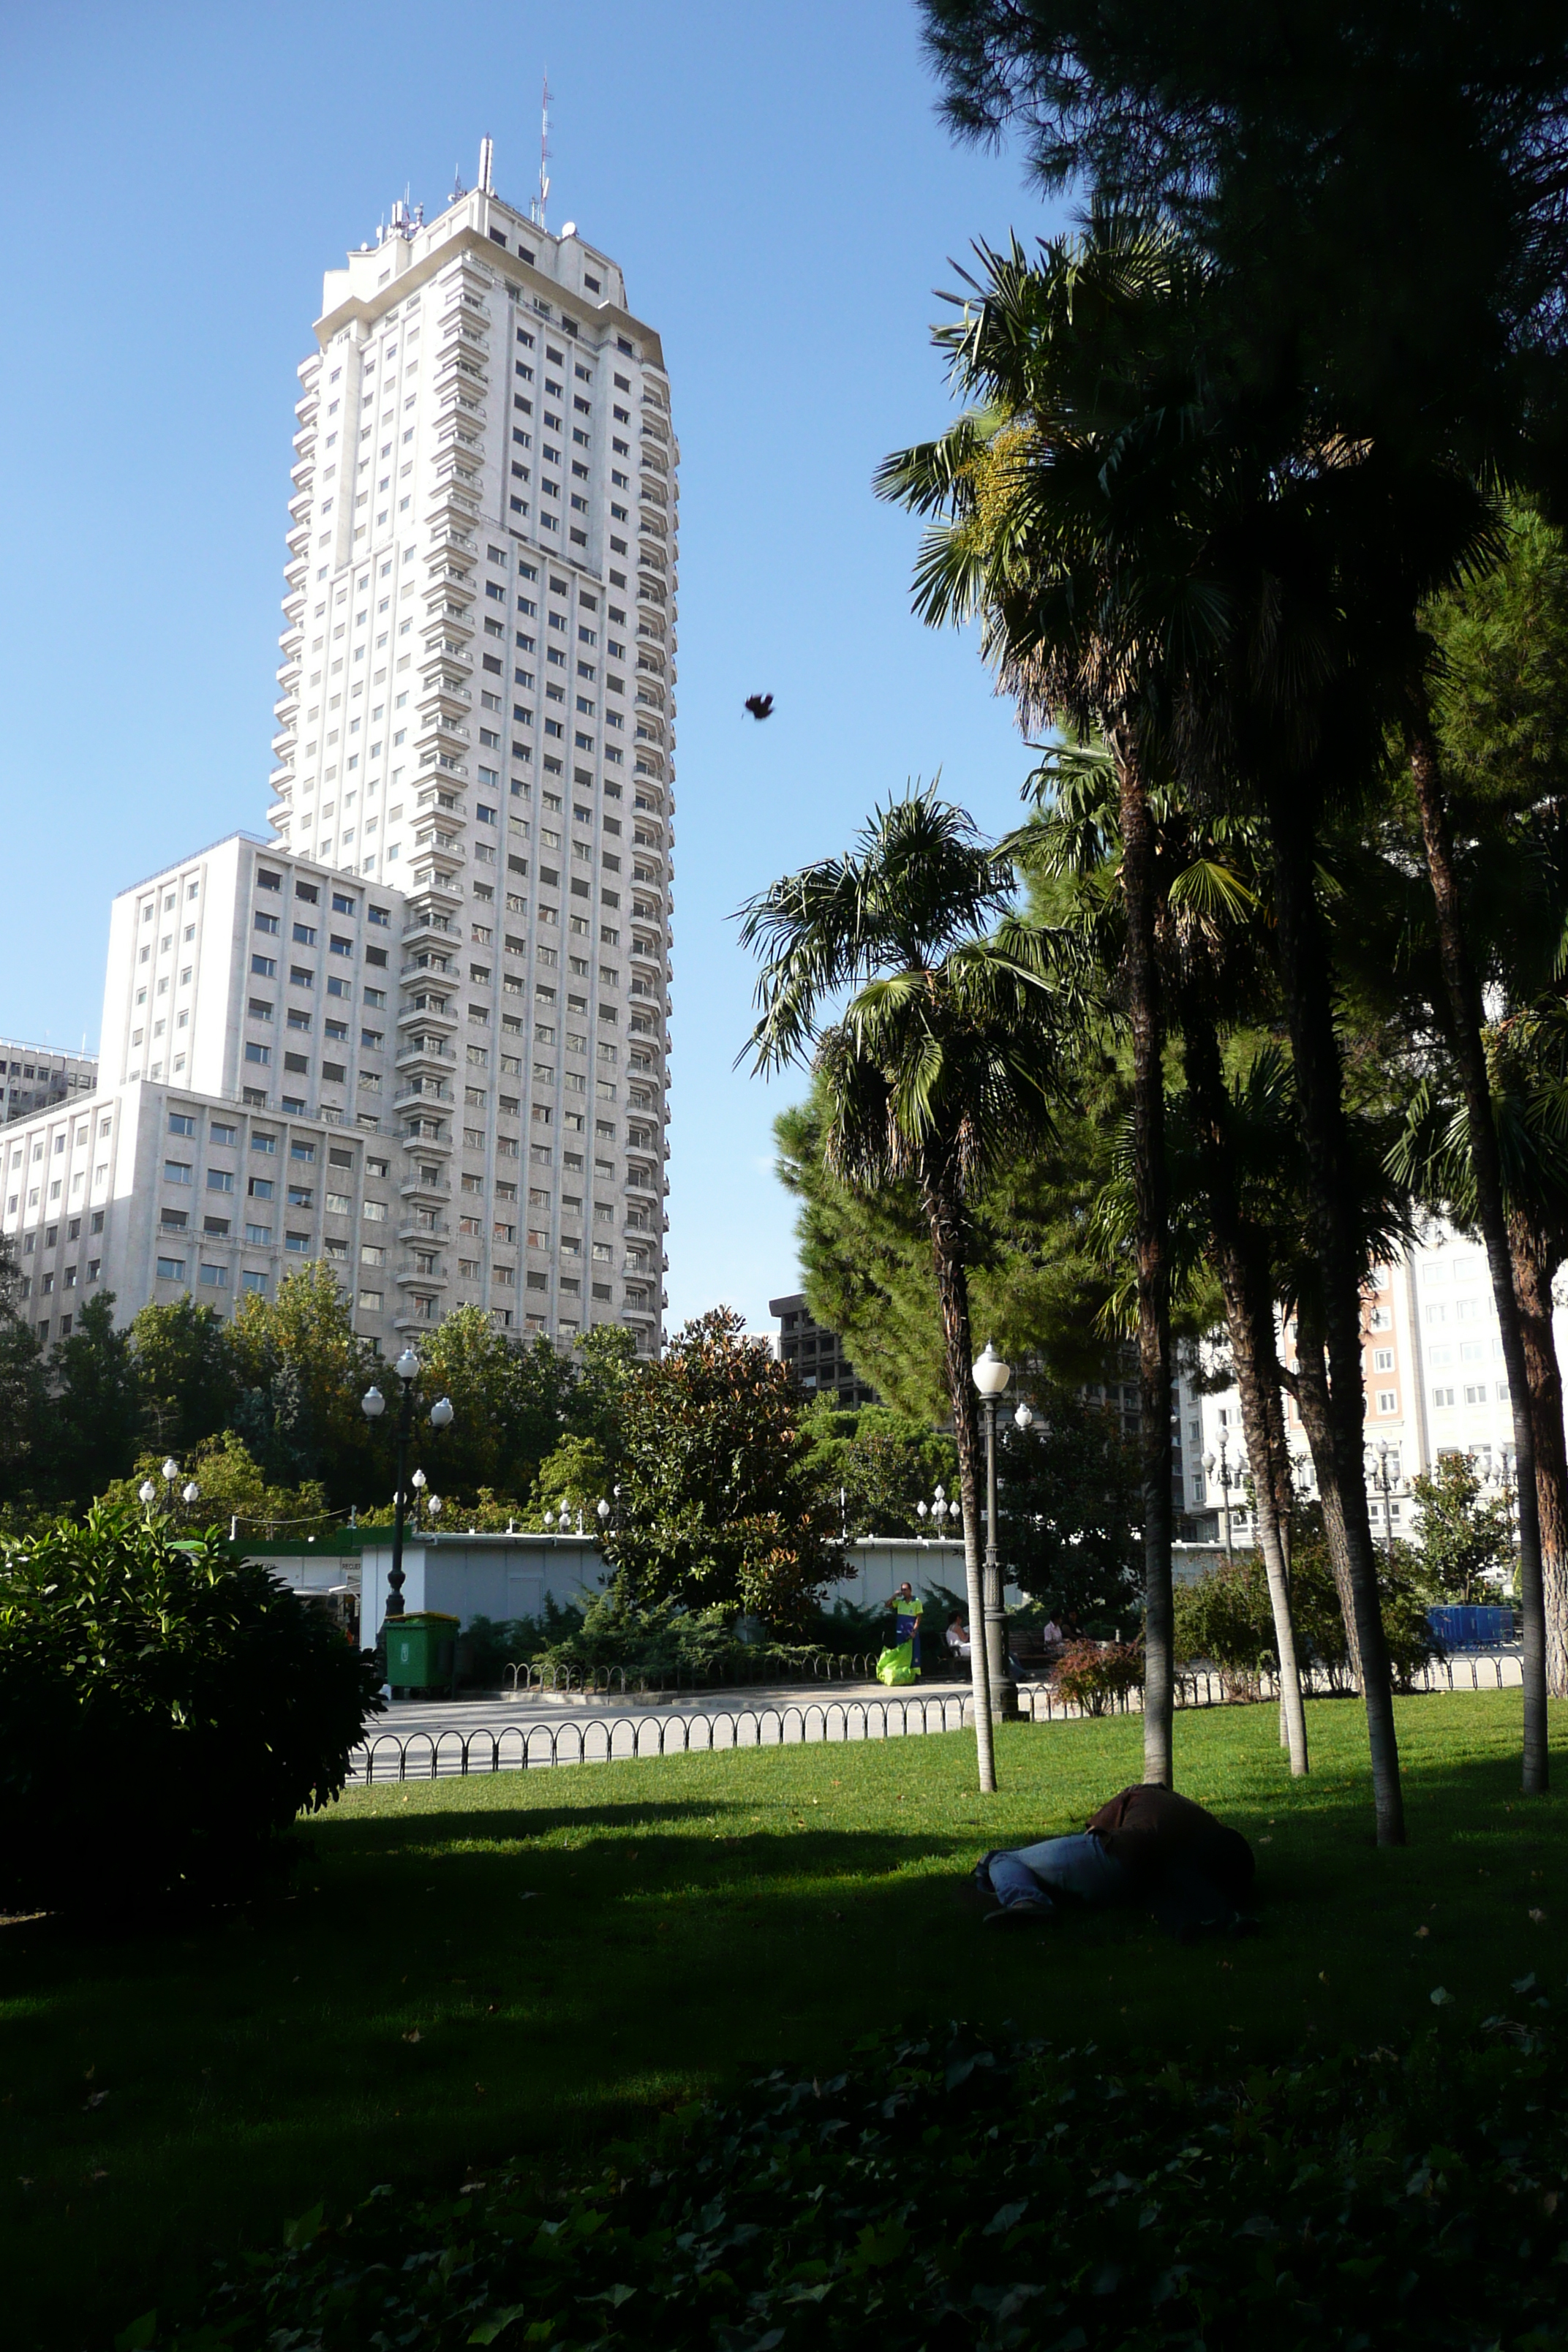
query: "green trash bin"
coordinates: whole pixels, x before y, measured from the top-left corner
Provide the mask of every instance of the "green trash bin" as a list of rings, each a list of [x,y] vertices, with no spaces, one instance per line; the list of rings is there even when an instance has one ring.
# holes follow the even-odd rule
[[[414,1612],[386,1621],[386,1680],[393,1691],[450,1691],[454,1686],[457,1642],[460,1620],[445,1612]]]

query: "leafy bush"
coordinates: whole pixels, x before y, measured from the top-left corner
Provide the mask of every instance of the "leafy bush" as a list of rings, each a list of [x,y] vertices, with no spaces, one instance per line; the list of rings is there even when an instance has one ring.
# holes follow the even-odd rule
[[[1141,1644],[1073,1641],[1063,1645],[1049,1676],[1058,1694],[1067,1702],[1078,1705],[1087,1716],[1100,1717],[1112,1711],[1120,1701],[1142,1685],[1144,1671],[1143,1653]]]
[[[552,1647],[578,1633],[583,1622],[584,1610],[572,1605],[562,1605],[547,1593],[542,1615],[499,1622],[476,1615],[466,1627],[459,1641],[458,1658],[458,1683],[483,1689],[502,1687],[507,1665],[531,1664]]]
[[[546,1673],[586,1676],[621,1670],[628,1679],[651,1683],[751,1677],[770,1667],[786,1668],[806,1663],[816,1653],[812,1645],[742,1641],[736,1631],[733,1605],[689,1609],[671,1598],[639,1606],[614,1587],[589,1603],[579,1628],[546,1646],[532,1661]]]
[[[1417,2041],[1233,2071],[1110,2061],[1099,2050],[981,2042],[962,2030],[860,2045],[846,2072],[797,2080],[774,2073],[725,2107],[689,2106],[667,2120],[662,2143],[646,2152],[622,2147],[598,2184],[545,2198],[503,2173],[418,2205],[384,2187],[325,2226],[321,2207],[287,2227],[284,2249],[234,2266],[190,2325],[164,2328],[148,2313],[119,2339],[159,2352],[261,2352],[268,2346],[331,2352],[395,2345],[411,2352],[547,2343],[553,2352],[764,2352],[764,2347],[991,2352],[1034,2344],[1076,2352],[1253,2352],[1253,2347],[1555,2347],[1568,2313],[1568,2114],[1558,2094],[1563,2053],[1520,1999],[1523,2020],[1493,2017],[1471,2042]]]
[[[1238,1681],[1278,1667],[1278,1654],[1265,1569],[1259,1554],[1246,1551],[1174,1589],[1176,1656],[1184,1661],[1207,1659]],[[1300,1662],[1321,1667],[1334,1688],[1349,1686],[1349,1655],[1342,1610],[1320,1524],[1308,1516],[1297,1532],[1292,1549],[1290,1579],[1291,1610]],[[1405,1686],[1434,1648],[1423,1603],[1402,1559],[1391,1563],[1379,1554],[1379,1592],[1384,1628],[1396,1682]]]
[[[350,1751],[379,1702],[374,1664],[351,1649],[323,1613],[306,1607],[257,1563],[231,1564],[216,1532],[175,1543],[157,1526],[96,1507],[83,1527],[68,1522],[0,1550],[0,1797],[6,1830],[0,1850],[0,1903],[116,1912],[182,1894],[206,1896],[243,1892],[278,1854],[279,1840],[301,1810],[320,1810],[342,1790]]]

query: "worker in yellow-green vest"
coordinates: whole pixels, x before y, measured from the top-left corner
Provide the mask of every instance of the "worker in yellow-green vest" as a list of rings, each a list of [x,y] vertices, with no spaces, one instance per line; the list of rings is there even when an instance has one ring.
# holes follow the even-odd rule
[[[894,1596],[893,1604],[896,1615],[895,1647],[907,1643],[910,1645],[910,1664],[916,1675],[921,1671],[921,1621],[924,1606],[923,1600],[916,1596],[910,1583],[905,1580]]]

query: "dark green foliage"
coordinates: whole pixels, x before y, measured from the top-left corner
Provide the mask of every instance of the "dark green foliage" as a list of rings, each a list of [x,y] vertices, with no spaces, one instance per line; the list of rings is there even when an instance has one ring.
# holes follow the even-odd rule
[[[626,1607],[677,1601],[694,1610],[714,1606],[759,1613],[774,1630],[792,1626],[812,1605],[824,1578],[837,1571],[832,1548],[837,1525],[807,1489],[800,1396],[788,1370],[759,1340],[744,1336],[742,1318],[723,1307],[688,1323],[660,1361],[647,1366],[626,1389],[621,1411],[622,1495],[606,1546]]]
[[[21,1283],[11,1237],[0,1235],[0,1496],[7,1504],[23,1505],[32,1495],[39,1473],[35,1454],[47,1414],[47,1387],[39,1340],[23,1316]]]
[[[131,1331],[148,1446],[181,1457],[226,1429],[238,1399],[239,1389],[229,1327],[214,1309],[185,1296],[171,1303],[145,1305],[132,1320]]]
[[[306,1608],[257,1564],[231,1565],[216,1533],[176,1542],[134,1516],[95,1509],[81,1528],[66,1522],[0,1552],[0,1796],[6,1829],[0,1853],[0,1905],[117,1914],[175,1898],[243,1895],[253,1886],[299,1812],[324,1806],[342,1790],[349,1752],[380,1703],[373,1662],[350,1649],[323,1613]]]
[[[1568,558],[1563,534],[1526,501],[1515,500],[1508,508],[1508,558],[1493,571],[1437,600],[1426,617],[1444,659],[1435,709],[1451,781],[1467,803],[1490,802],[1519,811],[1562,799],[1568,791]]]
[[[952,1441],[913,1416],[879,1406],[841,1408],[820,1397],[804,1415],[803,1427],[809,1448],[805,1472],[811,1489],[830,1518],[837,1519],[849,1537],[908,1535],[919,1530],[918,1503],[930,1501],[937,1483],[954,1492],[958,1461]]]
[[[781,1180],[801,1204],[797,1228],[805,1290],[814,1316],[840,1335],[858,1372],[889,1403],[926,1421],[948,1418],[941,1325],[927,1223],[912,1183],[889,1184],[866,1196],[838,1182],[825,1165],[819,1089],[806,1104],[786,1112],[775,1123]],[[1117,1357],[1120,1343],[1105,1337],[1097,1321],[1110,1288],[1104,1268],[1089,1249],[1084,1204],[1110,1171],[1114,1131],[1082,1110],[1063,1104],[1054,1112],[1058,1136],[1054,1149],[1017,1151],[975,1195],[970,1210],[972,1320],[1005,1354],[1037,1359],[1050,1378],[1065,1382],[1103,1380]]]
[[[381,1467],[375,1438],[360,1408],[360,1400],[380,1368],[372,1348],[353,1331],[350,1303],[331,1265],[322,1260],[285,1275],[273,1298],[253,1294],[244,1298],[230,1328],[234,1363],[240,1391],[231,1424],[269,1483],[285,1487],[319,1478],[332,1502],[346,1507],[391,1478]]]
[[[1136,1447],[1123,1436],[1119,1414],[1067,1391],[1030,1389],[1037,1417],[1030,1431],[1019,1432],[1006,1409],[998,1417],[998,1517],[1002,1554],[1012,1580],[1054,1613],[1070,1612],[1086,1629],[1106,1633],[1141,1614],[1141,1483]]]
[[[1417,1540],[1409,1557],[1409,1568],[1426,1600],[1469,1603],[1498,1598],[1497,1587],[1487,1571],[1511,1570],[1515,1551],[1510,1505],[1498,1495],[1483,1498],[1480,1477],[1468,1456],[1451,1453],[1440,1454],[1431,1473],[1414,1479],[1412,1492],[1421,1515]]]
[[[56,1348],[47,1362],[53,1393],[36,1455],[40,1486],[62,1504],[100,1488],[107,1480],[125,1475],[132,1465],[141,1434],[142,1402],[130,1332],[113,1326],[114,1294],[98,1291],[81,1308],[71,1334]]]
[[[1277,1668],[1278,1655],[1262,1556],[1247,1550],[1175,1590],[1177,1655],[1185,1662],[1206,1660],[1242,1678]],[[1291,1548],[1290,1601],[1301,1667],[1318,1666],[1335,1688],[1348,1685],[1349,1663],[1342,1612],[1329,1561],[1319,1506],[1301,1510]],[[1422,1595],[1399,1553],[1392,1565],[1380,1551],[1378,1584],[1384,1626],[1396,1684],[1407,1688],[1413,1673],[1434,1650]]]
[[[962,134],[992,138],[1016,125],[1042,183],[1143,215],[1174,216],[1220,261],[1226,285],[1226,319],[1246,374],[1266,390],[1296,369],[1341,423],[1408,456],[1453,436],[1468,457],[1531,432],[1547,464],[1561,462],[1562,280],[1568,272],[1568,231],[1560,199],[1568,83],[1568,26],[1546,0],[1412,11],[1404,0],[1293,0],[1266,10],[1235,0],[1197,8],[1134,0],[1110,10],[1096,0],[921,0],[928,43],[944,86],[948,118]]]
[[[546,2343],[563,2352],[711,2352],[715,2346],[993,2352],[1034,2344],[1086,2352],[1247,2352],[1263,2344],[1292,2347],[1556,2346],[1568,2308],[1568,2210],[1557,2195],[1568,2155],[1557,2042],[1528,1998],[1531,1977],[1470,2041],[1432,2031],[1405,2043],[1212,2070],[976,2034],[961,2026],[899,2039],[868,2036],[841,2072],[767,2075],[725,2106],[685,2106],[649,2155],[623,2147],[603,2179],[547,2200],[509,2177],[412,2208],[384,2188],[349,2214],[314,2210],[285,2228],[283,2247],[232,2269],[193,2324],[163,2328],[150,2313],[134,2340],[151,2352],[251,2352],[289,2342],[337,2352],[379,2343],[443,2352],[471,2345]]]
[[[497,1622],[481,1615],[471,1618],[459,1641],[458,1658],[458,1684],[480,1689],[501,1689],[505,1684],[505,1669],[509,1664],[531,1663],[553,1644],[566,1641],[581,1630],[584,1611],[557,1602],[548,1594],[540,1617]]]
[[[416,1423],[410,1463],[425,1468],[434,1489],[448,1499],[473,1497],[485,1488],[502,1496],[524,1497],[564,1428],[597,1423],[605,1377],[605,1351],[598,1330],[584,1336],[575,1361],[561,1354],[542,1334],[526,1346],[497,1329],[482,1309],[472,1306],[449,1313],[421,1345],[420,1394],[427,1404],[445,1394],[453,1402],[454,1418],[446,1431],[435,1433],[422,1415]],[[612,1364],[619,1365],[633,1345],[629,1332],[608,1333]],[[389,1467],[384,1473],[388,1492],[392,1484]]]
[[[722,1605],[689,1609],[678,1601],[663,1600],[641,1607],[613,1590],[590,1602],[577,1628],[560,1634],[532,1653],[532,1660],[545,1675],[586,1678],[620,1673],[628,1684],[742,1680],[767,1671],[803,1664],[815,1654],[812,1644],[742,1641],[737,1633],[735,1609]]]

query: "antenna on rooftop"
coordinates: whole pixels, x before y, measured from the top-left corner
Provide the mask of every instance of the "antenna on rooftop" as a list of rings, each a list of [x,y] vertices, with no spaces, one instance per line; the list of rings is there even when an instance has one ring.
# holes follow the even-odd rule
[[[460,175],[460,168],[455,164],[454,182],[448,199],[448,203],[454,203],[460,199],[467,192]]]
[[[493,140],[486,135],[480,141],[478,186],[479,191],[487,194],[493,194],[492,168],[493,164]]]
[[[551,184],[548,171],[550,152],[549,141],[549,108],[551,96],[546,71],[542,81],[539,193],[536,203],[530,208],[534,224],[543,230],[546,226],[546,206]]]

